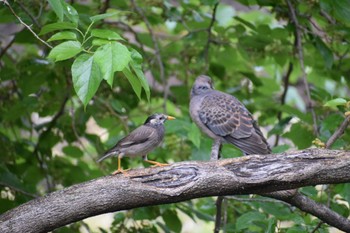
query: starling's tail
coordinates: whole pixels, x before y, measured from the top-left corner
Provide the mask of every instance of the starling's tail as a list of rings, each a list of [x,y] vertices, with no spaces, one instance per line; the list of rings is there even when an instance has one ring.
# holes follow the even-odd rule
[[[102,157],[97,160],[97,162],[100,162],[106,159],[107,158],[111,157],[120,153],[117,151],[107,151]]]

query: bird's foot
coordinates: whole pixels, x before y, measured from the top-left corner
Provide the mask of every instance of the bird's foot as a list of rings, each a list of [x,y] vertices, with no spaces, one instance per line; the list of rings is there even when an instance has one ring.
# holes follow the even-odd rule
[[[111,174],[114,175],[121,173],[124,175],[127,175],[127,171],[131,169],[122,170],[124,169],[119,169],[115,171]]]
[[[156,167],[168,166],[170,164],[164,163],[162,163],[154,161],[148,160],[146,160],[144,161],[154,165]]]

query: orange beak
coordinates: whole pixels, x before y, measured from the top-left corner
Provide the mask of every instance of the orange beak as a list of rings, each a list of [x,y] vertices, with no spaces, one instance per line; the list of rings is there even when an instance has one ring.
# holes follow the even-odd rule
[[[171,116],[167,116],[167,120],[173,120],[177,118]]]

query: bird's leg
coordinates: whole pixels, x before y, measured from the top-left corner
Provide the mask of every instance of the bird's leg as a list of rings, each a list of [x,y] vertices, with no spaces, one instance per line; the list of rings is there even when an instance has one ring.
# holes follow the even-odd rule
[[[220,140],[216,139],[215,139],[212,145],[211,154],[211,156],[210,160],[218,160],[220,158],[221,142]]]
[[[166,166],[169,164],[157,162],[156,161],[148,160],[147,155],[143,155],[145,156],[142,156],[144,161],[154,165],[157,166],[161,167],[162,166]]]
[[[114,175],[115,175],[119,173],[123,173],[125,175],[127,170],[128,170],[130,169],[124,170],[121,168],[121,158],[123,157],[119,156],[118,157],[118,169],[111,174]]]

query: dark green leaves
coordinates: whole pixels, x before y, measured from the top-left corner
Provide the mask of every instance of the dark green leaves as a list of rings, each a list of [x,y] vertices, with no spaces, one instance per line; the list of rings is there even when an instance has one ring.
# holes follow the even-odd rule
[[[75,90],[80,100],[83,102],[84,106],[86,106],[96,92],[102,79],[102,77],[99,66],[97,64],[94,60],[94,57],[86,54],[82,54],[75,60],[72,66],[72,70],[73,84]]]
[[[61,0],[57,1],[48,1],[61,21],[64,21],[64,14],[70,22],[60,22],[44,26],[39,34],[44,34],[59,30],[65,30],[56,33],[50,37],[49,42],[63,40],[70,40],[61,43],[54,47],[49,54],[48,58],[56,62],[66,60],[74,57],[82,52],[83,54],[76,59],[72,67],[72,71],[74,87],[80,100],[86,105],[96,92],[102,79],[106,80],[109,85],[113,88],[114,73],[122,71],[130,83],[138,98],[141,99],[141,90],[144,88],[148,102],[150,99],[150,90],[146,79],[142,70],[142,56],[134,49],[129,50],[125,45],[116,41],[122,41],[123,39],[119,34],[111,30],[105,29],[92,29],[94,22],[116,15],[118,13],[108,13],[91,17],[92,21],[84,33],[76,26],[79,18],[76,10],[64,1]]]

